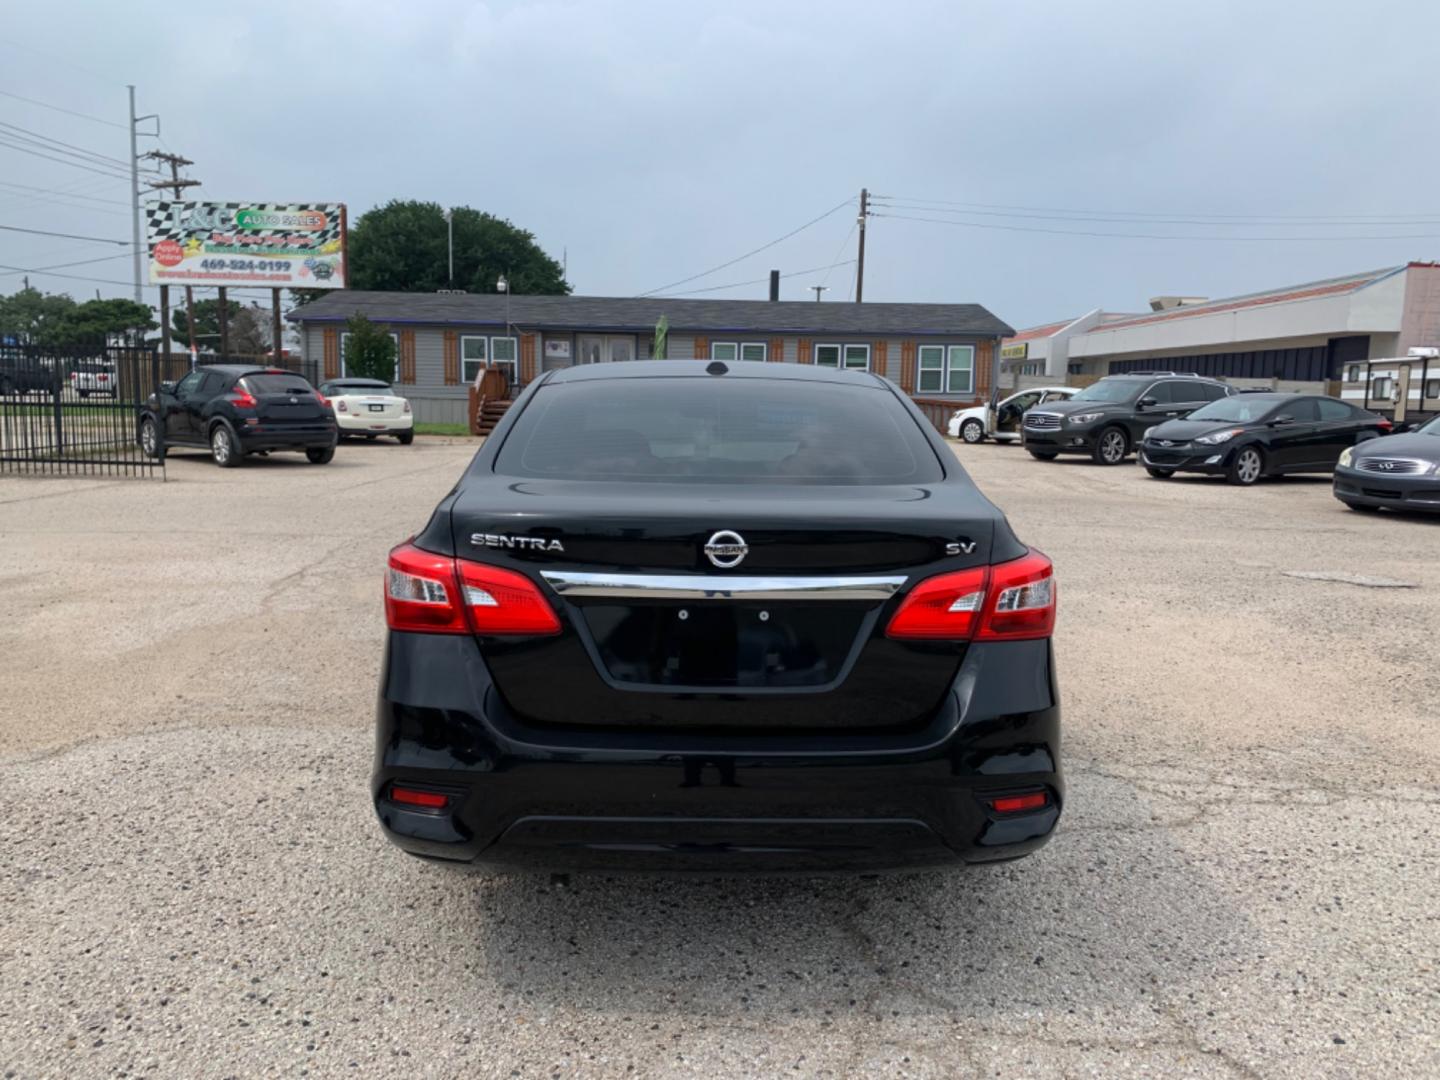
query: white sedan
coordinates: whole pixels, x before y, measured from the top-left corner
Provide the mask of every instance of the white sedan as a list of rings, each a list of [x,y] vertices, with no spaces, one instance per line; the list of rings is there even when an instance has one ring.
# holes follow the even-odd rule
[[[414,439],[414,420],[410,403],[395,393],[389,384],[377,379],[346,377],[322,383],[320,391],[331,403],[341,438],[363,436],[372,440],[380,435],[395,436],[401,444],[409,445]]]
[[[1057,386],[1026,389],[999,401],[993,408],[989,404],[958,410],[952,415],[947,430],[950,437],[960,439],[968,443],[978,443],[988,436],[998,441],[1017,441],[1021,438],[1020,419],[1026,411],[1038,405],[1067,399],[1078,392],[1079,388]]]

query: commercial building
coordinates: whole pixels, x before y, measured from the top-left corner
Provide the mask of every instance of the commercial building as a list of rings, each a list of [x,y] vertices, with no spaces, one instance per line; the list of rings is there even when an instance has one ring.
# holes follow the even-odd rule
[[[748,362],[795,362],[870,371],[891,378],[913,397],[954,405],[975,403],[990,395],[999,340],[1014,330],[977,304],[847,303],[369,292],[335,291],[291,312],[288,317],[300,326],[306,365],[326,379],[345,375],[346,321],[358,313],[390,329],[397,342],[397,386],[411,401],[420,422],[465,423],[467,389],[485,364],[504,369],[513,388],[523,387],[543,372],[582,363],[641,361],[655,356],[657,333],[664,324],[664,355],[671,359],[690,358]]]
[[[1003,365],[1028,377],[1087,382],[1106,374],[1151,369],[1182,371],[1223,378],[1240,385],[1338,393],[1343,382],[1346,397],[1383,410],[1391,406],[1400,366],[1415,366],[1408,383],[1410,411],[1440,411],[1440,361],[1424,354],[1440,344],[1440,263],[1412,263],[1217,300],[1186,296],[1154,297],[1149,312],[1121,313],[1094,310],[1077,318],[1023,330],[1002,342]]]

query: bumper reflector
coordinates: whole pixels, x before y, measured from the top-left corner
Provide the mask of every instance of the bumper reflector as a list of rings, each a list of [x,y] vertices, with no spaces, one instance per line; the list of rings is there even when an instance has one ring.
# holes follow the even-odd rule
[[[392,785],[389,794],[390,801],[401,805],[410,806],[422,809],[443,809],[448,805],[449,796],[442,793]]]
[[[986,800],[995,812],[1003,814],[1019,813],[1042,809],[1049,803],[1048,792],[1035,792],[1026,794],[993,798]]]

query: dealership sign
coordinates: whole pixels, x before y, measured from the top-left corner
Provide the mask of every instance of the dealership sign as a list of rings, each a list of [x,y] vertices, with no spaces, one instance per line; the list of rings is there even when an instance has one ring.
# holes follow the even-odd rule
[[[288,287],[335,289],[345,287],[345,207],[341,204],[302,204],[187,202],[158,202],[146,206],[150,283],[158,284]]]
[[[1022,342],[1020,343],[1002,345],[1000,352],[1002,360],[1025,359],[1028,354],[1028,342]]]

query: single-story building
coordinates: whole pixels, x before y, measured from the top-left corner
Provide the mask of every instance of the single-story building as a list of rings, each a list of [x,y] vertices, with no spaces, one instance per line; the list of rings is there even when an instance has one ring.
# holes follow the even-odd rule
[[[978,304],[859,303],[384,292],[337,290],[292,311],[287,317],[300,327],[305,366],[322,380],[345,375],[345,322],[358,312],[389,329],[397,341],[397,387],[409,398],[420,422],[466,423],[468,387],[484,365],[501,367],[518,390],[544,372],[581,363],[643,361],[656,355],[656,332],[662,319],[666,324],[664,356],[750,362],[793,362],[871,371],[889,378],[919,401],[933,401],[935,412],[987,399],[996,375],[999,340],[1015,331]]]
[[[1174,370],[1221,378],[1241,386],[1265,386],[1277,389],[1337,393],[1342,382],[1382,379],[1380,386],[1351,387],[1348,396],[1378,407],[1389,402],[1394,365],[1372,371],[1369,364],[1440,346],[1440,263],[1412,263],[1217,300],[1178,295],[1155,296],[1148,312],[1122,313],[1094,310],[1074,320],[1053,322],[1017,333],[1000,345],[1005,362],[1032,375],[1078,383],[1129,370]],[[1415,364],[1413,386],[1421,411],[1440,410],[1440,362],[1426,363],[1423,351]],[[1434,401],[1422,396],[1433,388]]]

